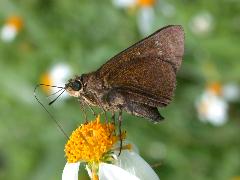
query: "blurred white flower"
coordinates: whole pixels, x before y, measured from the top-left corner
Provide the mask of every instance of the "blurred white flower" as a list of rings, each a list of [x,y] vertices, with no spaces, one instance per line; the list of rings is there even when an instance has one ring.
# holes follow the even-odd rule
[[[23,24],[23,22],[21,18],[22,17],[16,16],[13,16],[9,17],[3,27],[2,27],[0,36],[3,41],[5,42],[9,42],[13,41],[18,33],[22,28]]]
[[[197,100],[196,103],[196,108],[198,113],[199,119],[203,122],[209,122],[214,125],[219,126],[224,124],[227,122],[228,114],[228,104],[225,99],[221,96],[221,87],[219,84],[215,83],[209,86]]]
[[[190,28],[194,34],[201,35],[209,33],[213,28],[213,22],[214,24],[213,18],[211,14],[207,12],[204,12],[200,13],[193,17],[189,24]]]
[[[43,74],[40,78],[40,83],[42,84],[53,85],[61,87],[64,87],[67,81],[71,76],[71,69],[68,65],[63,63],[59,63],[59,64],[54,65],[50,70]],[[43,90],[47,93],[50,94],[54,93],[59,90],[53,87],[46,86],[42,86]],[[65,91],[61,96],[61,98],[64,98],[69,97],[67,93]]]
[[[235,83],[229,83],[224,85],[222,90],[222,94],[224,98],[225,99],[230,102],[238,101],[240,96],[240,91],[239,86]]]
[[[139,31],[143,37],[151,33],[155,16],[154,9],[153,9],[155,2],[155,0],[113,0],[113,4],[117,7],[121,8],[130,9],[136,8],[137,12],[137,22],[139,30]]]
[[[65,147],[65,151],[67,158],[68,163],[65,165],[62,176],[62,180],[78,180],[78,174],[80,163],[85,164],[87,171],[89,175],[92,180],[150,180],[159,180],[159,178],[147,162],[140,157],[137,153],[133,151],[132,145],[130,144],[123,143],[122,150],[120,156],[118,156],[120,147],[119,148],[119,144],[120,136],[114,135],[115,127],[112,123],[100,123],[100,117],[98,116],[96,120],[86,123],[82,125],[73,132],[70,138]],[[124,141],[126,135],[124,132],[121,136]]]
[[[137,4],[137,0],[113,0],[113,4],[117,7],[122,8],[128,8],[133,7]]]
[[[167,2],[161,1],[160,2],[160,7],[159,7],[162,13],[165,17],[173,17],[176,13],[176,9],[174,5]]]
[[[142,35],[142,36],[146,36],[150,34],[152,30],[154,19],[155,17],[153,7],[149,6],[145,6],[147,7],[143,7],[139,9],[138,16],[137,15],[138,26],[139,30]]]
[[[17,34],[17,30],[14,26],[10,25],[7,25],[3,26],[3,27],[1,31],[1,39],[5,42],[10,42],[14,40]]]

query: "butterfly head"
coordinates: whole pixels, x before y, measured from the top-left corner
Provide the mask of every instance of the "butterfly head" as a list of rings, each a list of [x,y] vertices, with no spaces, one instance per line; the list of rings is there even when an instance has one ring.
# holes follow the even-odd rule
[[[82,92],[83,86],[82,80],[81,76],[78,76],[73,79],[70,79],[66,85],[65,83],[65,88],[67,92],[68,92],[70,96],[79,97],[80,95],[81,90]]]

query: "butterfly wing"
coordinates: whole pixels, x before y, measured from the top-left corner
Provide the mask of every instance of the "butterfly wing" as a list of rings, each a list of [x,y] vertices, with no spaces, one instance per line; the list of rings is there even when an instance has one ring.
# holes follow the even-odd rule
[[[111,59],[98,70],[97,72],[100,78],[104,80],[105,84],[114,89],[117,89],[127,96],[131,100],[135,102],[139,102],[153,106],[165,106],[171,101],[176,83],[176,74],[181,64],[184,51],[184,33],[181,26],[168,26],[157,31],[148,37],[128,48]]]

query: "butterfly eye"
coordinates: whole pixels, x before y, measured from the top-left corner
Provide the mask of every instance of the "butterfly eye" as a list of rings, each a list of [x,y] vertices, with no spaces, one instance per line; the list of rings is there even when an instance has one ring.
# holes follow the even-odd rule
[[[71,86],[74,91],[79,91],[82,87],[81,83],[78,81],[74,81]]]

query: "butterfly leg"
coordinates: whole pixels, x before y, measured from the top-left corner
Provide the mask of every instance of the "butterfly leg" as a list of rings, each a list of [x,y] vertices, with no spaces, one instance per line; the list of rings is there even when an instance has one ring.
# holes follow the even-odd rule
[[[78,103],[79,101],[80,108],[82,111],[84,115],[85,121],[85,122],[89,122],[88,121],[86,110],[84,106],[84,105],[83,101],[79,98],[78,99]]]
[[[92,113],[94,117],[97,117],[97,114],[96,113],[90,105],[86,102],[85,103],[88,107]]]
[[[111,119],[114,126],[115,128],[116,124],[115,113],[113,110],[111,113]],[[114,133],[116,136],[116,131],[114,129]]]
[[[108,122],[107,112],[106,111],[103,106],[103,105],[99,100],[96,94],[93,94],[95,97],[97,101],[105,116],[105,121]]]
[[[120,143],[120,147],[118,156],[120,156],[122,149],[123,140],[122,139],[122,131],[121,127],[122,123],[122,109],[120,109],[118,119],[118,124],[119,122],[118,126],[119,125],[118,129],[119,127],[119,131]]]

